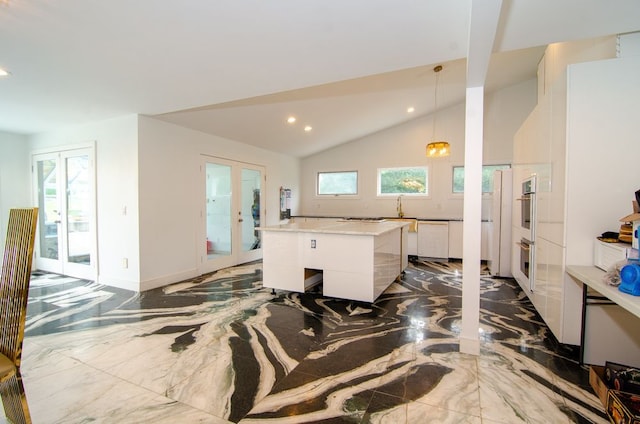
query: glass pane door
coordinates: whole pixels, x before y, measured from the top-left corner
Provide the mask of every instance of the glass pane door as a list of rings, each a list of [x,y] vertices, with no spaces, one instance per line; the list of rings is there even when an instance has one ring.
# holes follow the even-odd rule
[[[206,252],[203,256],[201,272],[204,273],[250,261],[260,259],[262,255],[260,233],[256,230],[264,213],[263,186],[264,172],[262,167],[211,157],[203,157],[203,165],[205,185],[204,232],[203,246],[198,248]]]
[[[93,149],[77,149],[33,156],[37,198],[39,210],[39,220],[36,250],[36,269],[75,277],[96,280],[95,250],[96,242],[94,224],[94,184],[92,158]]]
[[[261,242],[260,233],[256,228],[260,226],[261,210],[263,209],[261,192],[263,178],[261,169],[243,167],[241,170],[241,184],[240,197],[241,207],[240,232],[241,256],[239,259],[239,263],[247,262],[261,258]]]
[[[90,226],[91,204],[91,179],[89,173],[89,159],[88,155],[66,157],[66,214],[67,226],[66,224],[67,249],[65,252],[67,262],[88,265],[91,263],[91,239]]]
[[[218,259],[231,256],[232,251],[231,216],[231,173],[232,169],[229,165],[214,163],[206,163],[206,242],[207,260]]]
[[[50,157],[43,157],[35,162],[36,179],[37,189],[37,196],[39,208],[38,238],[39,254],[40,258],[46,260],[58,261],[61,244],[59,235],[61,223],[60,216],[61,216],[59,192],[58,187],[59,182],[58,175],[59,171],[58,166],[58,154]],[[50,263],[52,272],[61,272],[61,264]]]

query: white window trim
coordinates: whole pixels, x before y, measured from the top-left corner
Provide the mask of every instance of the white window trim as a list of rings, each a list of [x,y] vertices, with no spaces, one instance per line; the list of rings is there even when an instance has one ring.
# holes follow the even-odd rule
[[[356,199],[360,197],[360,184],[361,186],[360,177],[360,172],[357,170],[325,170],[323,171],[317,171],[315,174],[315,197],[323,199],[343,199],[347,198],[352,199]],[[355,171],[356,175],[356,194],[319,194],[319,174],[342,173],[350,173]]]

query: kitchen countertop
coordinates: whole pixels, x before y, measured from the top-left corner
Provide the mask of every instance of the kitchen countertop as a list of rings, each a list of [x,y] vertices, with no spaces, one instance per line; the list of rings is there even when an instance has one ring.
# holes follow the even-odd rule
[[[398,220],[360,219],[353,220],[349,219],[339,219],[335,221],[294,222],[292,223],[257,228],[258,230],[263,231],[300,232],[322,233],[329,234],[371,235],[376,236],[405,226],[409,226],[411,223]]]
[[[429,221],[441,221],[445,222],[456,221],[463,221],[463,218],[435,218],[413,217],[406,216],[400,217],[396,216],[382,217],[358,217],[332,216],[310,215],[299,215],[295,216],[292,216],[291,219],[300,218],[308,218],[331,219],[341,220],[356,221],[362,221],[385,220],[406,220]]]
[[[567,265],[566,270],[567,273],[617,304],[636,316],[640,319],[640,297],[622,292],[617,287],[606,284],[603,280],[605,272],[593,266],[581,266]]]

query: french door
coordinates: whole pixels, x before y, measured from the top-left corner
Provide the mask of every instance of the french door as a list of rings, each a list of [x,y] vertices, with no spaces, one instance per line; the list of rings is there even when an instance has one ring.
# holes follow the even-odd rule
[[[263,167],[255,165],[206,156],[203,156],[201,167],[204,180],[204,200],[202,216],[203,220],[202,227],[204,236],[201,240],[201,272],[204,273],[262,258],[261,240],[260,233],[256,228],[264,216],[264,187],[265,175]]]
[[[93,148],[85,148],[33,155],[34,186],[35,196],[39,210],[38,234],[36,241],[35,269],[62,274],[79,278],[96,280],[95,196]]]

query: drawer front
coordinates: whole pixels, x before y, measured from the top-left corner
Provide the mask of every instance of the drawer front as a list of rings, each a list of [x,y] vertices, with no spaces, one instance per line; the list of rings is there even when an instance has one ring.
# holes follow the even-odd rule
[[[594,265],[603,270],[607,271],[613,267],[617,262],[625,260],[627,256],[627,246],[619,243],[607,243],[597,240],[594,246]]]

